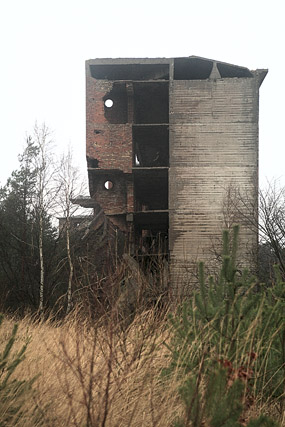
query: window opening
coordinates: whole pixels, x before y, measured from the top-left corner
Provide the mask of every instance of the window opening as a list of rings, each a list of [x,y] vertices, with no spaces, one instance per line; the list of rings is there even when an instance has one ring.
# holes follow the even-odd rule
[[[109,123],[116,124],[120,124],[127,123],[128,119],[128,100],[126,88],[126,84],[113,84],[112,89],[102,98],[104,103],[104,113],[105,117]]]
[[[162,125],[158,125],[156,126],[133,126],[133,138],[134,160],[134,166],[139,167],[169,167],[169,133],[168,126]]]
[[[152,83],[147,82],[143,83],[134,83],[134,123],[139,124],[146,124],[169,123],[169,87],[168,83]]]
[[[106,99],[104,104],[106,104],[104,105],[108,108],[111,108],[112,107],[114,103],[112,99]]]
[[[112,189],[114,185],[112,181],[107,180],[104,184],[105,189],[110,190]]]

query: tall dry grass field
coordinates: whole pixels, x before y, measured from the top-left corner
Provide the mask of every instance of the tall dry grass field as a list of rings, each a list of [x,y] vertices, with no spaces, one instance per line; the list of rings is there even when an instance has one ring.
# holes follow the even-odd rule
[[[185,407],[177,391],[184,380],[175,369],[170,377],[166,378],[161,375],[163,369],[170,365],[169,352],[166,346],[171,340],[171,332],[167,325],[166,314],[158,318],[154,309],[136,315],[130,326],[121,325],[112,313],[101,322],[93,323],[74,313],[59,323],[52,321],[34,321],[28,316],[18,322],[19,328],[13,348],[14,354],[29,340],[25,358],[14,371],[13,376],[19,380],[26,380],[36,377],[33,387],[21,399],[21,414],[12,418],[8,423],[4,421],[3,404],[0,413],[0,426],[49,426],[53,427],[60,426],[171,426],[178,417],[184,417]],[[0,329],[0,354],[7,343],[15,322],[12,318],[6,318]],[[210,339],[204,336],[202,328],[189,351],[189,360],[196,357]],[[275,417],[276,413],[275,407],[263,403],[261,408],[253,405],[246,417],[259,415],[259,410]],[[206,374],[201,380],[202,392],[206,383]],[[12,400],[8,404],[13,405],[20,403]],[[211,425],[206,421],[201,424],[206,427]]]
[[[33,385],[33,393],[28,393],[23,403],[24,413],[18,421],[14,420],[11,425],[28,426],[38,425],[57,426],[166,426],[171,424],[176,415],[184,410],[177,396],[178,385],[175,375],[166,388],[161,379],[161,370],[167,363],[165,359],[168,352],[163,343],[168,339],[165,319],[156,320],[155,311],[148,311],[136,317],[129,328],[120,328],[115,319],[109,318],[104,324],[92,326],[88,322],[78,318],[74,314],[59,325],[49,321],[33,322],[28,316],[19,322],[19,328],[13,351],[19,349],[28,338],[30,340],[24,361],[19,365],[14,374],[18,379],[28,379],[40,374]],[[13,327],[14,319],[6,319],[2,325],[0,339],[1,351]]]

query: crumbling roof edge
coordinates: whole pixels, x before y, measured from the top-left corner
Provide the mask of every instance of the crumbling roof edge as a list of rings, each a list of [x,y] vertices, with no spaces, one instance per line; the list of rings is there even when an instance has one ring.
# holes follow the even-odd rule
[[[267,69],[256,69],[258,70],[251,71],[257,78],[258,79],[259,87],[260,87],[268,73],[269,70]]]
[[[178,59],[187,59],[189,58],[201,60],[215,62],[227,66],[236,67],[242,69],[247,70],[252,73],[255,71],[246,67],[226,62],[215,59],[203,57],[195,55],[191,55],[187,57],[183,56],[172,57],[168,58],[164,57],[149,58],[151,57],[139,58],[98,58],[86,60],[86,65],[110,65],[115,64],[113,65],[144,64],[170,64],[173,60]]]

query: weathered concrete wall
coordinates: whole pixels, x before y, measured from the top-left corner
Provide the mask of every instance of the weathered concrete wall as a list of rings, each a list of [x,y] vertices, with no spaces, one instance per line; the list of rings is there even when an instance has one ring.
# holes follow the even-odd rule
[[[208,266],[212,267],[213,255],[216,243],[221,240],[222,229],[231,222],[241,222],[240,254],[242,254],[243,265],[254,265],[257,246],[257,234],[251,230],[243,215],[227,218],[226,205],[228,188],[238,192],[256,207],[258,183],[258,80],[254,78],[232,78],[208,80],[173,81],[170,90],[170,158],[169,181],[169,213],[170,253],[173,272],[178,285],[190,281],[197,260],[204,260]],[[252,214],[257,215],[256,208]]]

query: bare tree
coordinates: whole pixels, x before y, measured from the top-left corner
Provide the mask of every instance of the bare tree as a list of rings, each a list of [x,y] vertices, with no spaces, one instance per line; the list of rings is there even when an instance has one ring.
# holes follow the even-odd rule
[[[259,199],[255,201],[235,188],[228,191],[225,205],[230,211],[235,213],[231,218],[237,223],[246,223],[249,228],[258,235],[260,248],[267,248],[266,251],[268,257],[268,250],[271,255],[270,257],[271,263],[274,259],[279,265],[283,276],[285,279],[285,189],[277,180],[267,183],[267,187],[259,191]],[[261,259],[261,250],[259,250],[260,256],[260,262],[265,261]]]
[[[64,235],[68,267],[69,272],[68,276],[67,295],[67,305],[66,312],[69,313],[72,307],[72,287],[74,272],[74,266],[72,254],[71,240],[72,234],[75,230],[77,225],[80,225],[81,218],[74,217],[75,213],[80,209],[79,205],[75,205],[72,201],[85,190],[85,188],[77,168],[73,166],[73,161],[71,149],[69,148],[66,154],[62,155],[60,162],[60,165],[57,176],[57,186],[58,190],[57,194],[58,208],[60,209],[62,217],[61,220],[60,232]]]
[[[285,188],[280,185],[277,180],[268,184],[266,189],[260,192],[260,199],[259,214],[260,218],[259,223],[259,228],[261,243],[269,245],[273,252],[279,264],[283,277],[285,277]]]
[[[44,308],[45,269],[43,244],[44,236],[44,226],[45,216],[50,212],[53,207],[55,198],[54,197],[57,190],[54,185],[55,166],[52,152],[53,144],[51,137],[51,133],[48,127],[44,123],[40,127],[35,123],[34,129],[33,138],[37,148],[38,148],[38,154],[35,159],[37,174],[37,188],[35,196],[35,209],[37,217],[39,231],[38,236],[38,244],[40,268],[39,304],[39,311],[42,312]]]

